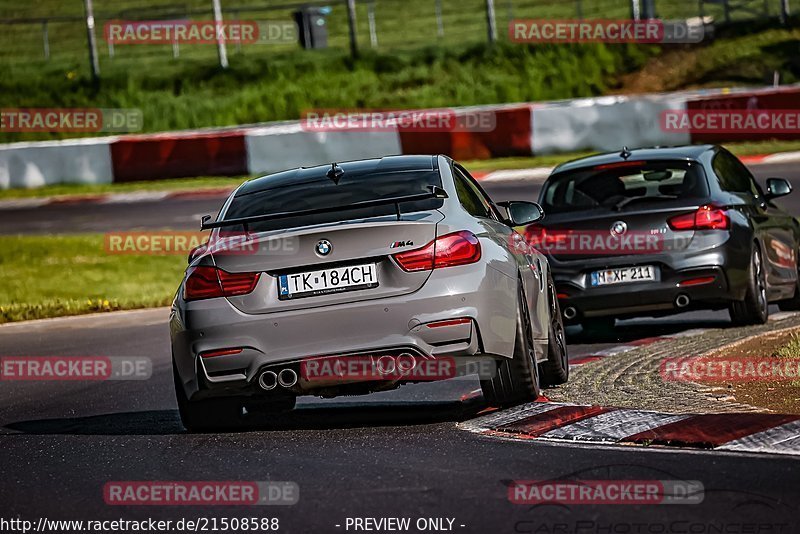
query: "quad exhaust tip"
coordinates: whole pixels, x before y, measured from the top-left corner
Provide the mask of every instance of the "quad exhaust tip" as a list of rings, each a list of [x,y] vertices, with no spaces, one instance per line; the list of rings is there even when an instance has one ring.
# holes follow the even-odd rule
[[[685,294],[681,294],[676,297],[675,302],[676,307],[680,308],[684,308],[688,306],[690,302],[690,298],[686,295]]]
[[[569,307],[565,309],[564,308],[563,314],[565,318],[570,320],[575,318],[577,315],[577,311],[575,307]]]
[[[298,376],[296,372],[291,369],[287,368],[279,371],[277,378],[278,384],[285,388],[289,388],[294,386],[298,380]]]
[[[278,377],[275,372],[269,371],[264,371],[259,377],[258,382],[260,387],[265,391],[269,391],[275,388],[278,384]]]

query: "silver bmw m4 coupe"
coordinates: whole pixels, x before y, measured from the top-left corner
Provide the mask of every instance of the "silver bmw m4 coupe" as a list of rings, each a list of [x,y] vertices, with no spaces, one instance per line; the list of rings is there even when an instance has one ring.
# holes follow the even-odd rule
[[[252,416],[292,410],[299,395],[328,397],[386,391],[404,384],[478,375],[486,402],[499,407],[537,399],[540,387],[566,382],[568,375],[567,351],[559,307],[547,261],[513,229],[540,220],[545,215],[535,202],[493,202],[464,168],[446,156],[396,156],[286,171],[245,182],[227,198],[215,221],[204,217],[203,228],[212,230],[208,242],[191,253],[189,264],[172,306],[170,326],[176,392],[182,422],[188,430],[204,431],[240,426]]]

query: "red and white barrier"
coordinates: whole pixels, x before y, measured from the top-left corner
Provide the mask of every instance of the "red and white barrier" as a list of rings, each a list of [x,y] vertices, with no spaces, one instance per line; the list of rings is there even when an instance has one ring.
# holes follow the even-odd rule
[[[333,161],[344,161],[385,156],[384,155],[403,154],[398,131],[339,131],[317,132],[304,130],[298,122],[271,127],[250,129],[245,132],[246,171],[252,175],[270,173],[292,168],[329,163]]]
[[[0,189],[19,188],[33,188],[58,184],[92,184],[111,183],[114,178],[110,145],[114,143],[115,137],[93,139],[80,139],[57,141],[17,143],[0,145]]]
[[[685,109],[686,103],[682,96],[643,96],[639,97],[609,96],[534,106],[532,116],[532,152],[537,155],[588,150],[609,151],[620,149],[624,146],[633,147],[688,144],[691,140],[689,133],[675,133],[663,131],[660,126],[660,112],[672,109]]]
[[[799,139],[799,133],[727,134],[665,131],[661,123],[661,113],[667,110],[800,109],[800,84],[776,89],[740,90],[716,90],[650,95],[597,97],[555,102],[462,108],[453,110],[458,116],[490,115],[494,127],[443,131],[420,131],[399,126],[395,129],[310,131],[297,121],[233,129],[209,130],[0,145],[0,189],[41,186],[64,183],[103,183],[199,176],[261,174],[302,166],[396,154],[446,154],[461,160],[537,155],[586,150],[610,151],[628,147],[750,140],[773,138]]]

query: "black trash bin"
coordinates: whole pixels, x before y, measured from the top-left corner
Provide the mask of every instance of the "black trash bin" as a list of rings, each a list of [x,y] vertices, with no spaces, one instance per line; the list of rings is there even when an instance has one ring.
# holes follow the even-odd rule
[[[298,27],[299,41],[302,47],[306,49],[316,49],[327,48],[328,43],[327,17],[330,12],[330,7],[304,7],[294,12],[293,15]]]

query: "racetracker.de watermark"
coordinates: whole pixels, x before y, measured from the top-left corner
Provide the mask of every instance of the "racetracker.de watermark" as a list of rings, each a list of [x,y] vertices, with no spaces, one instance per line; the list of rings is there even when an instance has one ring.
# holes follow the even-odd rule
[[[616,235],[609,231],[579,230],[549,229],[532,227],[526,233],[525,238],[528,245],[544,253],[564,255],[573,254],[587,255],[628,254],[650,254],[664,251],[667,247],[662,235],[639,231],[627,231],[623,234]]]
[[[422,133],[449,132],[490,132],[496,129],[496,117],[494,111],[441,109],[427,110],[371,110],[322,109],[305,111],[301,120],[301,128],[305,131],[317,132],[340,131],[381,131],[392,132],[397,131]]]
[[[685,21],[672,21],[656,19],[638,20],[627,19],[615,20],[596,19],[592,20],[581,20],[517,19],[509,21],[509,37],[512,42],[519,43],[641,43],[645,44],[690,43],[700,43],[704,37],[704,24],[691,24]]]
[[[704,501],[704,485],[698,480],[552,480],[548,481],[534,480],[517,480],[508,485],[508,498],[511,503],[525,505],[549,503],[567,505],[584,504],[625,505],[688,504],[698,504]]]
[[[716,357],[708,356],[698,356],[696,357],[684,357],[666,358],[661,361],[660,368],[660,374],[663,380],[675,382],[691,382],[710,383],[772,381],[791,381],[800,380],[800,358],[725,356]]]
[[[155,256],[184,255],[191,253],[195,256],[205,253],[211,253],[221,256],[252,255],[288,255],[297,254],[298,246],[298,237],[279,237],[268,239],[260,239],[255,235],[244,232],[214,232],[210,234],[198,231],[147,231],[143,232],[109,232],[104,235],[104,250],[109,255],[151,255]]]
[[[7,132],[132,132],[142,131],[143,126],[143,115],[141,110],[133,108],[121,108],[115,109],[107,108],[5,108],[0,110],[0,133]]]
[[[273,21],[241,20],[218,22],[214,20],[171,20],[137,21],[111,20],[104,25],[104,38],[111,45],[184,44],[216,44],[221,41],[240,45],[294,43],[298,40],[297,24],[289,21]]]
[[[477,375],[482,379],[489,379],[495,377],[497,366],[492,360],[463,362],[460,366],[455,358],[447,356],[423,357],[407,353],[402,353],[397,355],[355,355],[309,358],[302,361],[300,367],[300,378],[311,382],[334,381],[436,381]]]
[[[0,381],[86,381],[147,380],[152,376],[152,363],[149,357],[127,357],[81,356],[76,357],[62,356],[2,356],[0,360]]]
[[[295,482],[277,481],[113,481],[105,484],[103,488],[103,497],[106,504],[114,506],[241,506],[266,505],[293,505],[299,502],[299,487]]]
[[[732,110],[665,110],[660,113],[660,124],[662,131],[673,133],[678,132],[701,133],[739,133],[743,134],[764,133],[787,133],[800,134],[800,109],[792,110],[775,110],[736,109]]]

